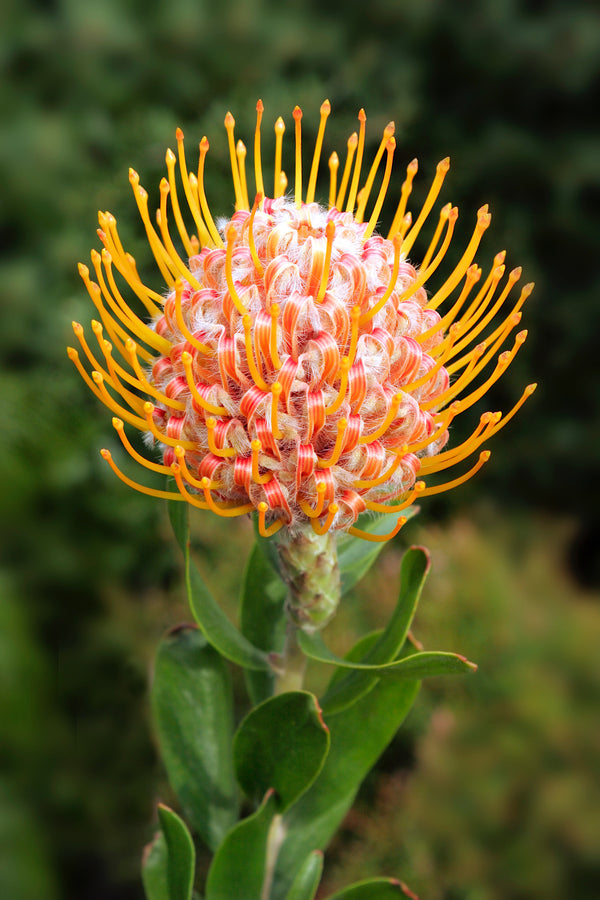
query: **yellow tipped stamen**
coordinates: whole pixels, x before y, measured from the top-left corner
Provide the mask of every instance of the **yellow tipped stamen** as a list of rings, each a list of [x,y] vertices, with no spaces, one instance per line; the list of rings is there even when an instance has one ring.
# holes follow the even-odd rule
[[[255,439],[251,442],[252,460],[252,479],[255,484],[265,484],[269,482],[273,479],[273,473],[269,472],[263,475],[259,474],[259,454],[262,448],[262,444],[259,439]]]
[[[223,247],[223,241],[215,225],[206,197],[204,182],[204,173],[205,161],[209,148],[209,142],[205,135],[200,142],[199,147],[199,159],[197,183],[198,189],[198,196],[202,214],[207,226],[211,241],[216,247]],[[193,252],[197,254],[198,250],[193,248]]]
[[[429,445],[437,440],[449,427],[454,418],[460,411],[460,403],[456,400],[441,416],[436,428],[432,434],[418,442],[407,446],[407,452],[415,454],[422,450]]]
[[[113,426],[117,432],[123,445],[129,454],[135,461],[151,471],[161,474],[171,474],[171,468],[166,466],[150,461],[136,451],[130,442],[125,432],[123,420],[114,416],[112,422]]]
[[[160,240],[150,220],[148,209],[148,195],[144,188],[139,184],[139,176],[137,172],[130,168],[129,173],[129,180],[132,187],[137,206],[144,225],[149,243],[156,262],[164,280],[170,287],[173,283],[176,275],[176,269],[167,252]]]
[[[380,543],[389,541],[397,534],[407,521],[406,517],[400,516],[395,527],[388,535],[375,535],[353,526],[348,529],[348,533],[368,541]]]
[[[351,328],[350,343],[347,356],[349,367],[351,367],[354,362],[356,352],[359,333],[359,325],[361,324],[360,307],[353,306],[350,313],[351,323]],[[396,270],[396,278],[397,276],[397,268]]]
[[[383,179],[378,196],[366,229],[364,235],[364,239],[370,237],[377,223],[388,188],[391,175],[393,159],[396,143],[393,137],[387,143],[386,148],[387,152],[386,165]]]
[[[166,178],[162,178],[160,184],[160,192],[161,196],[160,209],[157,213],[157,220],[161,233],[163,243],[180,276],[186,279],[196,290],[200,289],[201,285],[182,260],[177,252],[172,240],[168,229],[167,208],[167,197],[170,192],[170,185]]]
[[[382,138],[365,184],[362,190],[359,192],[361,196],[359,200],[355,217],[356,221],[362,221],[365,209],[384,150],[387,148],[388,141],[393,137],[395,129],[395,122],[389,122],[384,129]]]
[[[308,518],[317,518],[321,516],[323,510],[326,487],[325,482],[317,482],[316,486],[317,498],[316,504],[314,508],[305,500],[301,499],[298,501],[302,510]]]
[[[262,391],[269,391],[269,386],[265,381],[260,372],[255,357],[252,344],[252,319],[250,315],[245,314],[242,319],[244,334],[247,362],[251,377],[254,382]]]
[[[363,223],[363,214],[360,210],[361,205],[364,197],[366,202],[366,192],[364,187],[358,191],[357,198],[357,203],[358,205],[357,210],[354,214],[354,218],[355,222],[359,223]]]
[[[192,187],[185,157],[184,140],[183,132],[181,128],[176,128],[176,138],[178,146],[178,155],[180,171],[180,175],[188,205],[191,212],[198,231],[199,239],[203,246],[212,243],[211,239],[201,215],[199,207],[195,196]]]
[[[389,284],[386,290],[380,299],[369,309],[359,317],[358,323],[363,324],[373,318],[386,304],[395,288],[398,276],[400,260],[400,252],[402,241],[401,235],[396,235],[393,240],[394,252],[394,258],[392,272]]]
[[[420,403],[421,409],[425,411],[430,409],[443,407],[451,400],[462,392],[465,386],[472,380],[475,367],[487,349],[487,344],[484,341],[475,347],[471,353],[471,358],[466,368],[459,378],[443,392],[434,399]],[[463,410],[461,399],[461,412]]]
[[[449,357],[451,353],[452,348],[460,333],[460,325],[456,324],[451,327],[449,333],[442,343],[444,345],[442,350],[434,365],[429,371],[424,373],[421,377],[410,383],[401,387],[404,392],[411,392],[421,387],[432,380],[437,374]]]
[[[393,137],[396,127],[393,122],[389,122],[383,130],[383,134],[367,179],[362,190],[358,193],[363,194],[360,200],[354,217],[357,222],[362,222],[362,218],[373,187],[373,183],[383,155],[383,151],[387,148],[388,141]]]
[[[88,374],[82,364],[76,349],[69,346],[67,349],[67,354],[76,367],[80,375],[90,390],[100,401],[106,405],[105,396],[100,392],[99,388],[95,382]],[[135,427],[141,430],[146,430],[145,424],[137,417],[123,409],[123,418]],[[96,373],[101,377],[100,373]]]
[[[180,463],[173,463],[170,467],[170,474],[174,476],[180,493],[185,500],[193,506],[200,509],[209,510],[210,506],[205,502],[200,500],[194,495],[190,494],[183,480],[182,475],[187,478],[188,482],[196,487],[202,488],[202,483],[192,478],[182,456]],[[175,449],[176,456],[178,450],[182,451],[181,447]]]
[[[213,404],[204,399],[197,389],[193,373],[193,356],[185,350],[182,354],[181,359],[184,369],[186,380],[191,394],[194,401],[202,408],[213,415],[228,415],[227,409],[223,406]]]
[[[214,434],[217,422],[213,417],[206,418],[207,436],[207,441],[210,451],[215,455],[224,458],[236,457],[236,450],[232,447],[221,449],[216,446]]]
[[[103,305],[100,287],[89,279],[89,269],[84,265],[80,263],[78,267],[79,274],[82,278],[90,296],[101,318],[103,324],[110,336],[113,343],[123,356],[123,344],[130,336],[113,317],[109,313]],[[151,362],[155,358],[144,348],[140,348],[140,354],[146,361]]]
[[[406,206],[408,198],[412,190],[412,184],[415,176],[418,170],[418,163],[417,159],[413,159],[408,165],[406,178],[401,189],[401,195],[395,215],[387,238],[391,241],[399,231],[402,224],[405,218]]]
[[[262,168],[261,157],[261,135],[260,131],[262,118],[264,107],[262,100],[259,99],[256,106],[257,117],[256,122],[254,144],[254,160],[255,176],[256,192],[264,197],[265,192],[264,188]]]
[[[98,254],[93,250],[91,256],[105,298],[117,316],[121,318],[122,323],[133,331],[147,344],[161,353],[168,353],[172,346],[170,341],[159,335],[136,315],[131,310],[122,296],[116,284],[112,271],[112,257],[104,248],[100,256],[102,262],[104,266],[110,287],[109,291],[102,276]],[[110,302],[114,298],[115,302]]]
[[[397,469],[401,463],[408,450],[407,444],[398,450],[392,451],[394,458],[388,469],[377,477],[372,479],[363,479],[355,481],[352,486],[356,489],[369,489],[383,483],[388,481]]]
[[[350,176],[352,164],[358,144],[358,134],[354,131],[347,141],[347,152],[346,159],[339,191],[334,206],[341,211]]]
[[[518,312],[509,316],[495,332],[486,339],[485,344],[487,349],[485,354],[477,360],[477,364],[471,374],[471,382],[482,371],[504,342],[513,329],[518,326],[521,320],[522,314]],[[466,364],[470,359],[472,351],[466,354],[452,366],[447,367],[449,374],[452,374]],[[493,341],[491,345],[489,341]]]
[[[329,505],[325,522],[321,525],[317,518],[311,518],[310,521],[314,532],[319,535],[323,535],[328,532],[332,525],[339,508],[338,504],[334,502]]]
[[[302,205],[302,163],[301,140],[301,127],[302,111],[297,105],[293,111],[293,117],[295,121],[295,205],[298,210]]]
[[[470,241],[462,257],[451,275],[440,289],[428,303],[428,308],[435,309],[448,297],[462,278],[471,263],[476,252],[484,232],[489,226],[491,219],[490,213],[480,211],[478,215],[477,223]]]
[[[102,240],[106,248],[111,255],[115,266],[128,283],[136,295],[142,302],[150,316],[156,316],[160,314],[164,301],[162,296],[142,283],[136,268],[135,260],[131,254],[124,252],[117,232],[116,219],[110,213],[102,217],[99,213],[99,218],[105,222],[105,228],[102,233]]]
[[[485,450],[481,453],[477,462],[470,470],[463,475],[451,481],[438,485],[426,488],[421,494],[422,497],[434,495],[450,490],[464,483],[477,473],[481,468],[489,459],[491,455],[490,451]]]
[[[494,370],[487,380],[469,395],[461,398],[461,410],[465,410],[469,408],[480,399],[501,376],[508,367],[527,338],[527,331],[525,330],[520,332],[516,335],[513,347],[510,351],[504,351],[498,358],[497,364]]]
[[[126,401],[132,409],[140,413],[142,410],[143,402],[142,398],[128,390],[122,382],[126,381],[130,384],[136,381],[121,368],[114,360],[112,356],[112,346],[109,341],[103,340],[100,345],[108,367],[110,377],[106,379],[113,389],[117,391]],[[119,369],[126,377],[124,378],[118,373]],[[135,388],[140,386],[134,383]]]
[[[279,191],[278,196],[283,196],[286,192],[288,185],[288,180],[285,172],[281,170],[279,177]]]
[[[180,445],[186,449],[192,450],[197,448],[196,442],[187,440],[176,440],[165,434],[160,432],[153,420],[153,413],[156,407],[151,402],[147,401],[144,405],[145,422],[146,426],[144,430],[149,430],[158,441],[172,447]]]
[[[168,173],[168,180],[170,188],[170,194],[171,204],[177,227],[188,257],[192,255],[192,249],[189,235],[182,218],[179,201],[177,194],[175,172],[176,157],[172,150],[168,148],[165,159]]]
[[[245,144],[239,139],[236,146],[236,154],[240,180],[240,187],[243,204],[240,208],[248,210],[250,208],[249,201],[246,174],[246,158],[247,152]]]
[[[335,234],[335,226],[334,222],[330,220],[327,224],[325,230],[326,240],[327,240],[325,257],[320,285],[316,300],[320,302],[324,299],[328,281],[333,241]]]
[[[339,409],[345,397],[347,389],[350,364],[349,357],[343,357],[340,361],[339,373],[340,377],[340,384],[338,394],[335,400],[325,410],[326,415],[332,415]]]
[[[262,277],[264,273],[264,269],[258,255],[255,244],[253,230],[253,226],[255,214],[258,207],[261,203],[263,199],[263,194],[259,192],[256,195],[248,222],[248,243],[254,266],[258,276]]]
[[[207,345],[199,341],[189,330],[183,316],[182,307],[182,296],[185,283],[179,278],[175,284],[175,315],[178,327],[181,333],[190,344],[196,349],[208,356],[214,355],[214,351]]]
[[[134,415],[128,410],[115,401],[106,388],[102,374],[94,369],[91,374],[92,379],[97,389],[96,394],[109,409],[118,416],[141,430],[146,430],[146,428],[144,420]]]
[[[500,421],[501,413],[486,412],[480,416],[480,421],[470,436],[458,445],[433,457],[422,460],[420,470],[423,474],[436,472],[451,467],[462,461],[470,455],[485,441],[489,438],[493,427]]]
[[[465,281],[461,293],[456,301],[448,312],[441,318],[439,322],[416,337],[416,339],[420,344],[424,343],[439,331],[446,330],[454,321],[469,295],[473,287],[481,277],[481,270],[476,264],[472,264],[467,271]]]
[[[370,501],[366,501],[366,508],[371,511],[382,513],[396,513],[402,511],[411,505],[414,501],[424,490],[426,486],[424,481],[417,481],[412,490],[408,493],[407,497],[402,503],[395,505],[388,505],[384,503],[378,503]]]
[[[520,270],[515,270],[509,277],[507,284],[493,307],[477,327],[471,328],[464,339],[454,349],[452,357],[456,356],[467,345],[487,326],[504,303],[510,291],[520,276]],[[516,325],[520,319],[520,308],[533,290],[533,283],[524,286],[517,302],[507,317],[486,339],[487,343],[493,342],[499,334],[503,334],[509,322],[514,327],[515,321],[514,316],[519,315]],[[462,366],[466,357],[462,357],[449,367],[449,373],[454,372]]]
[[[119,479],[128,486],[141,493],[162,499],[173,500],[182,500],[186,499],[181,495],[177,493],[150,488],[140,484],[132,480],[128,477],[117,467],[112,458],[110,451],[103,448],[100,452],[101,456],[106,460]]]
[[[358,118],[360,123],[359,130],[358,145],[355,165],[350,190],[346,207],[346,211],[352,212],[354,210],[360,177],[365,140],[366,120],[366,115],[364,109],[359,110]]]
[[[328,165],[330,173],[330,184],[328,205],[331,210],[335,205],[337,181],[337,174],[339,166],[339,158],[335,150],[329,157]]]
[[[282,173],[281,169],[282,153],[282,147],[283,135],[285,131],[285,125],[281,116],[276,120],[274,128],[276,140],[275,153],[274,186],[274,198],[278,198],[285,192],[285,188],[282,189]]]
[[[439,194],[446,175],[450,167],[450,159],[448,157],[438,163],[436,170],[436,175],[433,181],[425,201],[414,225],[406,237],[403,243],[403,252],[406,256],[410,251]]]
[[[235,196],[235,209],[239,210],[244,208],[244,198],[242,192],[240,176],[235,147],[234,129],[235,125],[235,120],[231,113],[228,111],[225,118],[224,123],[227,133],[233,184]]]
[[[179,445],[174,448],[175,455],[178,461],[176,465],[187,482],[194,487],[201,489],[203,488],[203,482],[194,477],[189,470],[185,457],[185,449]],[[221,485],[217,482],[210,482],[210,489],[219,489]],[[179,485],[177,473],[173,471],[173,466],[171,466],[168,471],[174,474]]]
[[[284,524],[284,519],[276,519],[270,526],[266,527],[266,514],[269,508],[266,502],[262,501],[258,505],[258,524],[259,532],[262,537],[270,537],[279,531]]]
[[[74,333],[78,340],[85,354],[93,369],[100,371],[103,376],[110,382],[112,380],[109,372],[103,369],[90,349],[86,339],[83,327],[80,323],[73,321],[72,326]]]
[[[272,398],[271,407],[271,430],[275,439],[280,439],[283,435],[278,426],[278,408],[279,398],[283,390],[282,385],[278,382],[274,382],[271,387]]]
[[[255,506],[251,503],[240,505],[221,506],[217,505],[210,493],[210,480],[206,477],[202,479],[205,498],[210,510],[223,517],[237,517],[253,511]]]
[[[433,237],[427,250],[420,264],[420,269],[426,269],[439,242],[440,237],[446,221],[452,207],[453,206],[449,203],[442,209]]]
[[[237,231],[234,225],[230,225],[227,229],[226,236],[227,241],[225,271],[227,285],[232,300],[241,316],[246,315],[247,311],[238,294],[233,281],[232,272],[232,260],[233,246],[237,235]]]
[[[359,438],[358,444],[369,444],[383,436],[395,420],[399,407],[404,395],[402,391],[395,394],[391,400],[390,407],[383,421],[376,431],[368,435],[364,435]]]
[[[278,354],[277,345],[277,325],[280,308],[278,304],[272,303],[270,310],[271,321],[270,340],[270,353],[273,365],[279,371],[283,365]]]
[[[322,469],[330,468],[337,464],[342,454],[346,430],[348,425],[347,418],[341,418],[337,424],[337,434],[335,444],[331,456],[327,459],[318,459],[318,467]]]
[[[509,412],[499,420],[489,432],[490,437],[494,435],[506,425],[515,415],[526,401],[535,391],[537,387],[537,383],[532,383],[527,386],[520,398]]]
[[[326,125],[327,119],[331,111],[331,106],[328,100],[325,100],[320,107],[320,121],[313,157],[305,202],[308,204],[314,201],[317,177],[322,148],[323,139]]]

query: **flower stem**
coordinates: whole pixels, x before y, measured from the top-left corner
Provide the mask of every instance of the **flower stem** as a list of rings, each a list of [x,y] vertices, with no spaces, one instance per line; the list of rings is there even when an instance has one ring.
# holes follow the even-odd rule
[[[306,657],[298,645],[297,636],[298,627],[292,620],[288,618],[285,645],[281,660],[281,673],[277,676],[275,684],[275,695],[289,691],[302,689],[306,665]]]

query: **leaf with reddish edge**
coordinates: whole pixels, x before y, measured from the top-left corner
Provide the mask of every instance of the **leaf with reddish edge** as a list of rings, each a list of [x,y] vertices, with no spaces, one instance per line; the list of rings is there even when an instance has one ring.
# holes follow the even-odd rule
[[[390,878],[374,878],[357,883],[329,896],[325,900],[399,900],[402,896],[410,900],[418,900],[418,897],[401,882]]]
[[[185,824],[175,812],[163,804],[158,805],[158,814],[161,830],[150,845],[145,849],[142,868],[142,879],[147,900],[191,900],[193,891],[195,859],[195,850],[192,839]]]
[[[321,712],[315,696],[305,691],[290,691],[270,698],[252,710],[241,723],[234,738],[233,753],[238,782],[253,801],[262,796],[270,787],[276,791],[279,812],[284,812],[308,789],[320,772],[329,749],[329,730],[322,720]]]

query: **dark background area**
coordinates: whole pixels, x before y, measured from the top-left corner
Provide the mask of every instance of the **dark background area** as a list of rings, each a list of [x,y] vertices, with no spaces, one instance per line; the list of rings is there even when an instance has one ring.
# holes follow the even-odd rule
[[[486,471],[466,488],[427,504],[408,538],[431,544],[439,571],[421,627],[428,640],[473,655],[483,669],[468,685],[431,686],[387,763],[374,775],[332,854],[331,884],[389,869],[427,897],[460,900],[597,897],[593,834],[600,830],[590,799],[598,750],[592,710],[596,698],[600,522],[596,473],[600,428],[598,378],[600,199],[600,15],[594,2],[391,0],[277,3],[273,0],[46,2],[5,1],[0,18],[0,165],[3,176],[0,221],[2,306],[0,395],[2,498],[0,638],[0,763],[0,895],[8,900],[140,898],[137,872],[141,847],[150,837],[155,794],[166,789],[151,738],[147,710],[147,683],[153,649],[163,629],[186,615],[175,552],[160,503],[129,491],[112,477],[96,451],[113,438],[110,418],[89,393],[65,356],[73,318],[88,323],[93,311],[75,267],[90,257],[98,208],[114,212],[128,246],[140,263],[149,257],[126,177],[132,164],[154,197],[176,126],[184,128],[189,150],[206,133],[211,141],[208,190],[213,211],[226,214],[233,209],[222,117],[229,108],[250,147],[258,96],[265,102],[265,146],[272,121],[302,105],[306,135],[316,130],[319,105],[326,96],[333,103],[325,149],[343,151],[361,105],[367,110],[371,153],[387,120],[395,119],[398,146],[392,194],[398,191],[405,163],[418,155],[422,197],[438,160],[449,154],[453,164],[442,196],[461,207],[459,236],[469,233],[476,208],[488,201],[494,217],[481,257],[484,263],[506,247],[508,266],[521,265],[537,286],[523,316],[530,338],[489,402],[492,409],[509,407],[528,381],[539,381],[538,392],[497,441]],[[223,597],[237,587],[231,565],[250,545],[248,526],[198,521],[198,557]],[[341,621],[348,633],[384,614],[399,550],[394,549]]]

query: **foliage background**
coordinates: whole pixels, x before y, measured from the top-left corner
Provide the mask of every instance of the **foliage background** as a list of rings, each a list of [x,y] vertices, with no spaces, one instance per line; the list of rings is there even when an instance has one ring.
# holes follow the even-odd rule
[[[110,425],[64,355],[72,318],[87,322],[92,314],[74,264],[88,258],[98,207],[117,214],[134,256],[143,259],[143,243],[127,181],[127,167],[134,164],[146,186],[159,185],[166,148],[179,124],[193,142],[209,134],[212,208],[230,210],[222,119],[231,108],[241,134],[251,136],[256,98],[264,100],[267,121],[301,103],[308,123],[326,96],[333,102],[327,145],[342,149],[361,105],[367,109],[372,142],[390,117],[396,121],[400,160],[419,156],[422,174],[448,153],[454,162],[445,196],[460,205],[465,235],[474,210],[487,200],[495,214],[486,253],[506,246],[510,265],[522,264],[537,286],[524,317],[531,337],[493,399],[492,408],[506,407],[528,380],[542,383],[526,411],[504,432],[484,476],[449,499],[428,504],[409,537],[433,546],[435,570],[418,635],[466,653],[483,664],[475,679],[428,687],[408,727],[370,781],[332,854],[330,885],[382,870],[401,875],[426,898],[481,900],[596,896],[593,838],[600,803],[592,803],[598,749],[592,710],[598,631],[598,498],[593,479],[600,433],[596,340],[600,324],[598,264],[600,177],[597,115],[600,99],[600,13],[587,0],[462,0],[373,0],[369,3],[256,0],[145,0],[5,0],[0,17],[2,207],[0,212],[2,309],[0,394],[2,498],[0,641],[1,809],[0,895],[10,898],[138,898],[138,852],[150,833],[153,795],[164,789],[147,722],[146,684],[153,648],[163,629],[185,615],[178,578],[178,563],[159,504],[128,491],[111,477],[95,451],[112,438]],[[237,586],[229,560],[246,551],[250,535],[243,524],[227,530],[198,521],[199,558],[223,597]],[[340,620],[347,633],[379,618],[393,596],[398,550],[389,550],[378,573]]]

